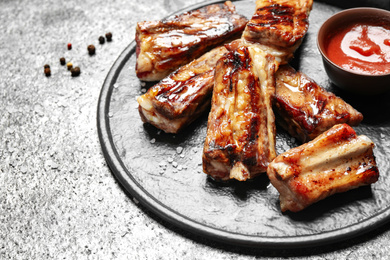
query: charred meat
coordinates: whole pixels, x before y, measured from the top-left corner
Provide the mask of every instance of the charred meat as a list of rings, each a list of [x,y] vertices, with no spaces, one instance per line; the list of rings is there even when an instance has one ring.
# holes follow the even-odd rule
[[[188,12],[159,21],[154,21],[138,22],[136,29],[136,74],[141,80],[148,81],[157,81],[162,79],[181,66],[190,62],[215,47],[228,40],[240,37],[243,30],[247,22],[246,18],[240,15],[235,12],[235,7],[229,0],[223,4],[217,4],[211,5],[192,11]]]
[[[288,210],[294,212],[300,211],[312,204],[336,193],[344,192],[364,185],[368,185],[377,181],[379,177],[379,173],[373,152],[374,143],[365,135],[357,136],[354,130],[348,124],[340,124],[333,127],[313,140],[298,147],[291,149],[275,158],[268,168],[267,173],[272,185],[279,191],[280,205],[283,212]]]
[[[205,54],[201,57],[182,67],[149,89],[144,95],[140,96],[137,100],[139,104],[139,112],[143,121],[149,123],[162,130],[168,133],[176,133],[192,122],[201,115],[204,111],[210,107],[210,103],[214,81],[214,70],[217,62],[228,50],[222,46],[216,48]]]
[[[312,6],[314,0],[257,0],[255,13],[247,24],[242,37],[247,43],[253,43],[261,45],[264,51],[275,56],[276,60],[281,64],[287,63],[292,57],[294,52],[299,46],[308,29],[309,24],[308,19]]]
[[[363,119],[363,115],[342,99],[329,92],[322,88],[311,79],[303,73],[295,71],[295,69],[288,65],[285,65],[280,67],[276,74],[276,91],[274,108],[278,124],[280,125],[294,137],[303,142],[310,141],[336,124],[346,123],[352,126],[357,126]]]
[[[203,159],[203,171],[215,179],[226,180],[234,178],[241,181],[250,179],[266,171],[268,164],[276,157],[275,146],[275,132],[274,115],[272,109],[272,101],[275,91],[275,64],[274,57],[265,53],[257,48],[243,46],[226,54],[219,60],[216,66],[211,111],[208,119],[207,134],[204,146]]]

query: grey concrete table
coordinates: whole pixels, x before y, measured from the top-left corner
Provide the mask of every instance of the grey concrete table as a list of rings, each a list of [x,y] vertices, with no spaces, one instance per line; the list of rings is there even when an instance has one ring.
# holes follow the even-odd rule
[[[133,201],[116,181],[106,163],[101,151],[96,128],[96,111],[99,94],[105,78],[111,66],[122,51],[133,40],[135,24],[140,20],[159,19],[174,11],[202,0],[189,0],[97,1],[1,0],[0,5],[0,154],[0,259],[249,259],[293,257],[297,259],[365,259],[390,257],[390,232],[388,226],[362,237],[336,245],[302,250],[268,250],[237,248],[215,243],[172,227]],[[61,56],[81,68],[81,76],[72,78],[67,70],[58,62]],[[114,41],[100,45],[98,37],[112,31]],[[96,55],[89,57],[86,46],[90,44],[96,45]],[[51,77],[45,77],[42,66],[47,63],[51,65]],[[72,51],[67,51],[67,43],[72,43]]]

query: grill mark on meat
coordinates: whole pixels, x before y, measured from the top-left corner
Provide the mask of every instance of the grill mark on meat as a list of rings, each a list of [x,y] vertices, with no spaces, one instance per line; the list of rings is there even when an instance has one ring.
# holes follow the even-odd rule
[[[136,74],[141,80],[150,81],[156,81],[162,79],[181,66],[190,62],[215,47],[229,40],[235,39],[241,36],[247,22],[245,17],[236,13],[234,5],[229,1],[222,4],[217,4],[211,5],[175,16],[169,17],[160,21],[154,21],[138,22],[136,29]]]
[[[287,6],[283,6],[276,4],[264,7],[258,8],[250,23],[248,23],[248,27],[254,27],[258,26],[265,27],[270,27],[273,25],[281,26],[279,25],[289,26],[293,26],[294,21],[293,16],[294,12],[294,8]]]
[[[334,125],[342,123],[346,123],[352,126],[357,125],[362,121],[363,115],[357,111],[343,100],[332,93],[323,89],[315,82],[303,73],[295,71],[292,67],[285,65],[280,67],[276,74],[276,93],[274,107],[277,114],[277,122],[293,136],[303,142],[311,140]]]
[[[151,124],[168,133],[176,133],[199,117],[209,106],[214,82],[214,69],[217,62],[228,50],[222,46],[214,49],[188,64],[180,68],[149,89],[146,93],[137,99],[140,105],[139,110],[142,120]]]
[[[281,210],[285,211],[289,210],[295,212],[299,211],[318,201],[323,199],[336,193],[344,192],[364,185],[368,185],[377,181],[379,177],[379,171],[376,164],[373,152],[374,143],[366,136],[357,136],[355,131],[351,127],[346,124],[340,124],[333,127],[308,143],[292,149],[278,156],[269,166],[267,172],[271,182],[280,193],[280,202]]]
[[[203,168],[206,173],[217,179],[224,179],[235,178],[242,181],[266,171],[268,164],[274,157],[270,150],[274,148],[267,139],[274,138],[274,134],[268,134],[268,127],[272,127],[273,119],[269,120],[269,109],[271,109],[271,97],[274,92],[274,76],[275,66],[273,57],[251,47],[241,46],[231,51],[218,61],[215,72],[215,81],[212,102],[212,108],[209,116],[207,133],[203,156]],[[263,64],[256,67],[256,61]]]

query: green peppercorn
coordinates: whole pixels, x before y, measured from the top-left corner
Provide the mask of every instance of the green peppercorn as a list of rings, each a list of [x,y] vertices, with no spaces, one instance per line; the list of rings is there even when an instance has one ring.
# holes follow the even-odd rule
[[[80,68],[79,67],[75,67],[71,69],[71,75],[72,77],[76,77],[80,75]]]
[[[112,34],[113,33],[109,32],[105,34],[105,36],[107,40],[107,42],[111,42],[112,40]]]
[[[60,59],[60,63],[61,65],[65,65],[66,61],[64,57],[61,57]]]
[[[102,36],[101,35],[98,39],[100,44],[104,44],[105,42],[105,38]]]
[[[87,49],[89,53],[90,56],[91,54],[91,56],[95,54],[95,46],[93,45],[88,45]]]

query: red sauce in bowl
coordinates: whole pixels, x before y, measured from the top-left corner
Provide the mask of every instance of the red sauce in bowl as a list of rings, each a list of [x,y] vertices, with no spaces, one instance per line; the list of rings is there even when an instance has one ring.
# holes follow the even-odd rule
[[[328,57],[331,61],[345,69],[362,74],[380,75],[390,73],[390,22],[381,20],[365,18],[359,21],[342,26],[329,37],[325,50]]]

